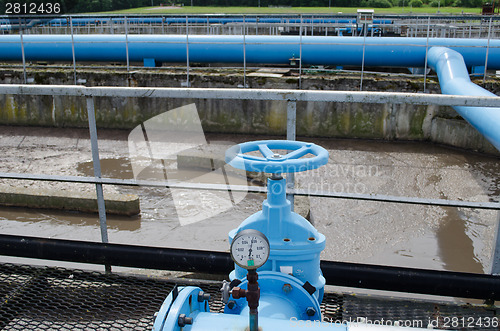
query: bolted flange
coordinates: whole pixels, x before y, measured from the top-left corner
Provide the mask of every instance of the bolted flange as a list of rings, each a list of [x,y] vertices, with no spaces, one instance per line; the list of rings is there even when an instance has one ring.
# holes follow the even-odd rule
[[[202,291],[201,290],[198,294],[198,299],[197,297],[198,302],[209,301],[210,299],[210,294],[206,294]]]
[[[180,314],[178,317],[178,325],[179,327],[183,327],[187,325],[191,325],[193,323],[193,319],[192,317],[188,317],[184,314]]]

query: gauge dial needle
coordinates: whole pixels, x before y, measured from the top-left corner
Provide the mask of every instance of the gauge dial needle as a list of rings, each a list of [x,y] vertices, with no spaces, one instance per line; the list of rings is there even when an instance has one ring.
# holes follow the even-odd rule
[[[251,238],[251,244],[249,250],[249,259],[251,259],[252,247],[254,238]]]

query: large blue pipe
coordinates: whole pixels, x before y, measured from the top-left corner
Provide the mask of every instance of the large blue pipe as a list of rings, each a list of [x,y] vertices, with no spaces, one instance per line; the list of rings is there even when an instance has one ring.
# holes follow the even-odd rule
[[[127,23],[134,24],[206,24],[249,23],[247,24],[258,23],[275,24],[279,23],[310,24],[352,24],[356,23],[356,18],[311,18],[273,17],[219,17],[215,16],[199,17],[172,17],[167,16],[163,17],[127,17]],[[70,23],[69,18],[41,19],[32,20],[28,19],[22,21],[16,17],[9,19],[0,19],[0,25],[16,27],[22,26],[25,27],[31,27],[36,25],[49,26],[68,26]],[[84,26],[96,24],[124,24],[126,18],[122,17],[115,18],[107,17],[87,17],[83,18],[75,17],[72,20],[72,26]],[[377,25],[382,24],[392,24],[394,20],[384,19],[374,19],[373,24]]]
[[[127,22],[131,24],[186,24],[186,22],[190,24],[216,24],[239,23],[294,23],[299,24],[342,23],[346,24],[351,23],[356,23],[356,18],[303,18],[271,17],[228,17],[168,17],[128,17]],[[72,18],[73,25],[83,26],[88,24],[103,23],[111,23],[109,22],[124,24],[125,18],[110,18],[96,17],[94,18]],[[57,18],[46,22],[47,25],[58,26],[65,26],[69,24],[69,20],[65,18]],[[373,24],[392,24],[393,20],[383,19],[375,19]]]
[[[138,18],[132,17],[127,19],[127,23],[134,24],[186,24],[186,22],[190,24],[216,24],[239,23],[243,23],[243,18],[229,18],[207,17],[170,17]],[[71,23],[80,25],[93,24],[97,22],[110,23],[110,22],[123,24],[125,20],[124,18],[74,18]],[[295,23],[300,23],[300,19],[270,18],[245,18],[245,23],[280,23],[284,22]],[[357,19],[303,19],[302,23],[354,23]],[[54,19],[46,23],[50,25],[66,25],[70,22],[66,19]]]
[[[128,35],[128,52],[130,61],[141,62],[147,59],[153,59],[157,62],[187,62],[187,49],[186,41],[189,40],[189,61],[204,63],[242,63],[245,55],[247,63],[288,64],[291,58],[301,58],[304,65],[361,65],[364,47],[364,66],[405,67],[424,67],[426,51],[429,46],[428,63],[437,72],[443,93],[484,96],[496,96],[469,81],[468,67],[485,66],[488,40],[480,39],[408,38],[379,38],[303,36],[245,36],[220,36],[193,35],[188,38],[184,35]],[[74,35],[75,57],[77,61],[104,61],[123,62],[127,61],[126,37],[122,35]],[[25,35],[23,41],[26,61],[73,61],[71,35]],[[454,108],[500,151],[500,108],[461,107]],[[22,49],[19,35],[0,36],[0,61],[22,61]],[[490,40],[488,62],[488,69],[500,69],[500,40]]]
[[[430,67],[435,70],[438,76],[442,93],[452,95],[481,96],[496,97],[496,95],[471,82],[463,57],[459,52],[443,47],[433,47],[429,50],[428,57],[428,62]],[[454,106],[453,108],[474,127],[500,151],[500,108]]]
[[[210,63],[243,63],[245,48],[246,63],[288,64],[290,58],[301,58],[304,65],[362,65],[363,45],[365,43],[365,66],[410,67],[424,67],[427,38],[382,38],[302,36],[245,36],[245,46],[243,36],[225,36],[189,35],[189,62]],[[128,35],[128,52],[130,61],[141,62],[145,59],[154,59],[158,62],[185,62],[187,58],[185,35]],[[76,61],[115,62],[126,62],[126,35],[74,35]],[[72,61],[72,43],[70,35],[24,35],[23,40],[26,61]],[[428,40],[429,47],[440,46],[452,49],[460,53],[468,67],[484,66],[486,57],[487,39],[455,39],[433,38]],[[0,61],[22,61],[22,54],[20,36],[16,35],[0,36]],[[488,69],[500,69],[500,40],[490,40]]]

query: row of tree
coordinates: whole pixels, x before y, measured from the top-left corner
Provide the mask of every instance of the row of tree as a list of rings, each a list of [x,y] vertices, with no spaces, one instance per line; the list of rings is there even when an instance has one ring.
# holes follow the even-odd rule
[[[12,10],[12,3],[22,4],[21,6],[17,5],[17,9],[25,10],[38,4],[37,9],[43,9],[43,5],[49,2],[53,4],[58,3],[60,7],[60,14],[95,12],[109,11],[150,6],[169,5],[175,4],[189,6],[193,4],[197,6],[259,6],[263,7],[274,6],[311,7],[363,7],[386,8],[396,6],[407,6],[420,7],[424,5],[437,6],[479,7],[487,0],[0,0],[0,5],[2,9],[2,13],[6,13],[7,8]],[[37,14],[43,14],[43,12],[37,11]]]
[[[406,6],[421,7],[424,5],[437,6],[476,7],[481,7],[484,2],[489,2],[486,0],[178,0],[178,3],[185,5],[191,5],[193,1],[195,6],[255,6],[259,5],[263,7],[280,5],[278,6],[307,7],[363,7],[386,8],[397,6]]]
[[[255,6],[259,5],[263,7],[280,5],[278,6],[307,7],[364,7],[387,8],[395,6],[407,6],[420,7],[424,5],[428,5],[437,7],[440,6],[473,7],[481,7],[483,3],[488,0],[178,0],[178,4],[191,5],[193,1],[196,6]]]

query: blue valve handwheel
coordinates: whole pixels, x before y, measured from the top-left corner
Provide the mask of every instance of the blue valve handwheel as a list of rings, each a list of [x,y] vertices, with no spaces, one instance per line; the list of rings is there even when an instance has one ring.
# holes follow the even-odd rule
[[[226,150],[225,159],[228,164],[236,168],[249,171],[258,172],[274,173],[274,174],[298,172],[315,169],[327,163],[329,158],[328,151],[322,147],[311,143],[297,141],[283,140],[263,140],[243,143],[234,146]],[[290,152],[284,155],[277,154],[272,150],[285,150]],[[252,152],[260,151],[261,156],[250,155],[246,154]],[[314,155],[311,157],[303,157],[309,154]]]

